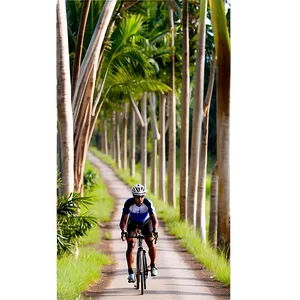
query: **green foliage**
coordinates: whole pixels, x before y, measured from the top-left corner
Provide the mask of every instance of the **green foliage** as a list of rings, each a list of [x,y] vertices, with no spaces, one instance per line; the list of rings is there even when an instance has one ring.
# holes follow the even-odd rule
[[[59,300],[78,299],[86,299],[81,296],[81,292],[85,290],[88,286],[102,277],[101,270],[102,266],[114,263],[111,257],[90,248],[93,245],[101,242],[100,239],[100,226],[92,226],[92,228],[87,231],[85,235],[80,238],[79,248],[79,256],[75,260],[75,257],[67,254],[61,256],[57,262],[57,296]],[[81,212],[83,214],[88,213],[92,215],[100,222],[104,222],[109,221],[114,206],[113,198],[109,195],[103,182],[99,176],[98,170],[87,159],[85,166],[85,172],[89,171],[96,174],[95,181],[95,188],[85,192],[85,196],[88,198],[91,205],[81,206]],[[104,232],[104,238],[106,239],[110,238],[108,234]]]
[[[81,206],[87,207],[87,205],[91,204],[88,197],[82,197],[76,193],[72,193],[68,196],[62,196],[57,198],[57,254],[58,258],[65,254],[73,254],[78,244],[81,237],[85,235],[90,228],[97,223],[96,218],[86,215],[81,215],[80,210]]]
[[[80,212],[81,206],[86,208],[91,204],[90,197],[82,197],[76,193],[70,193],[69,196],[62,195],[56,197],[56,244],[55,248],[56,254],[59,259],[66,255],[74,254],[76,248],[80,243],[80,239],[91,229],[94,224],[97,224],[97,220],[95,217],[84,214],[81,215]],[[55,175],[56,181],[55,186],[57,190],[61,183],[60,174],[56,169]]]
[[[170,90],[168,86],[154,77],[158,66],[149,52],[149,43],[145,37],[141,35],[143,23],[143,17],[140,15],[132,15],[122,19],[115,28],[111,36],[109,44],[105,48],[103,63],[101,75],[97,79],[97,87],[100,82],[103,87],[103,94],[102,98],[117,102],[124,98],[128,99],[129,95],[140,94],[145,91],[155,91],[166,92]]]
[[[58,166],[54,166],[54,180],[55,182],[54,187],[57,191],[62,184],[62,180],[60,176],[59,175]]]
[[[93,191],[96,185],[96,173],[94,171],[90,170],[89,170],[85,172],[84,173],[84,190],[87,191]]]

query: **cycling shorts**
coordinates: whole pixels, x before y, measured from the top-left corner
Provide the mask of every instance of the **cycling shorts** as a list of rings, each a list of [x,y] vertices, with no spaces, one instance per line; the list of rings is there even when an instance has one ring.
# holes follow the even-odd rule
[[[141,229],[142,233],[145,237],[151,237],[152,235],[153,227],[151,218],[148,218],[146,221],[142,222],[136,222],[134,221],[129,217],[128,221],[127,226],[128,237],[134,237],[136,233],[136,229],[137,227]]]

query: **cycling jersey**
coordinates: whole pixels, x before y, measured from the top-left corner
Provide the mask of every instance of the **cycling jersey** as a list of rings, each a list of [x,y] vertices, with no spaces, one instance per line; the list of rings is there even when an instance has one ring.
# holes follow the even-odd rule
[[[135,222],[144,222],[149,219],[150,215],[151,214],[155,213],[155,210],[153,206],[151,201],[147,198],[144,198],[144,200],[141,206],[137,206],[133,197],[127,199],[124,204],[123,211],[123,215],[125,214],[129,214],[130,218]]]

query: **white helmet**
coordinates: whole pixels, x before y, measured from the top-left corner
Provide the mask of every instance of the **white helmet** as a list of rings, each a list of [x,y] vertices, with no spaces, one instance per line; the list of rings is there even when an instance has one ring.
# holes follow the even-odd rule
[[[132,187],[132,195],[135,196],[144,196],[146,192],[146,191],[145,187],[141,184],[136,184],[136,185]]]

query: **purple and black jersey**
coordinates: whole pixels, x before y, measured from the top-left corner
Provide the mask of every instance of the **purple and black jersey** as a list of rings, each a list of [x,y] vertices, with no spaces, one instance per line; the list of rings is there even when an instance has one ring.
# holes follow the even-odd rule
[[[141,206],[137,206],[133,197],[128,199],[127,199],[124,204],[123,210],[123,214],[129,214],[130,217],[133,221],[138,222],[143,222],[149,219],[150,215],[156,212],[153,206],[151,201],[147,198],[144,198],[144,200]]]

